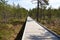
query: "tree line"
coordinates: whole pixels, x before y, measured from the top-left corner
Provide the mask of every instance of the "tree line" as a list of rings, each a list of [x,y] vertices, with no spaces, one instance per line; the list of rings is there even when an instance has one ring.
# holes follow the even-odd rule
[[[6,3],[8,2],[4,0],[0,0],[0,22],[7,22],[11,20],[13,20],[17,19],[15,20],[19,19],[19,21],[22,17],[23,18],[27,16],[27,14],[33,18],[37,19],[36,18],[37,13],[38,15],[39,21],[46,20],[49,24],[55,17],[55,19],[58,18],[59,20],[60,16],[60,7],[57,9],[52,9],[50,6],[47,10],[46,7],[47,6],[42,6],[43,8],[44,9],[40,8],[39,9],[39,14],[36,12],[38,11],[37,8],[34,8],[30,10],[29,11],[22,7],[18,4],[17,3],[17,7],[13,2],[13,6]]]
[[[48,21],[50,23],[53,19],[57,19],[58,18],[59,20],[60,16],[60,7],[57,9],[52,9],[50,6],[47,10],[46,7],[42,8],[44,9],[39,8],[39,15],[37,12],[37,8],[33,8],[32,10],[29,10],[29,14],[32,18],[36,19],[37,16],[35,15],[38,14],[38,17],[39,21],[44,20]]]
[[[4,0],[0,0],[0,22],[7,22],[14,19],[15,21],[15,19],[19,19],[19,20],[26,17],[28,15],[26,15],[28,11],[29,10],[27,10],[24,8],[19,6],[21,5],[17,4],[17,7],[13,2],[13,6],[6,3],[9,1]]]

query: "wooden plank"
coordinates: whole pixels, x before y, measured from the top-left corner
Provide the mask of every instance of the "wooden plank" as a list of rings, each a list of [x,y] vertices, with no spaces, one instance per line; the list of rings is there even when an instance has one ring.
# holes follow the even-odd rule
[[[41,26],[35,21],[30,17],[28,15],[26,24],[25,29],[23,35],[22,40],[60,40],[58,38],[48,31]]]

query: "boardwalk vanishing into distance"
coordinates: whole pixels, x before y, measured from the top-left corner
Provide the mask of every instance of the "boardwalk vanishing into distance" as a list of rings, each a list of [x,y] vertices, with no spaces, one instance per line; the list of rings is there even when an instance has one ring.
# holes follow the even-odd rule
[[[54,35],[50,32],[46,30],[46,29],[41,26],[35,21],[30,17],[28,15],[27,19],[24,32],[22,38],[22,40],[59,40],[59,38]]]

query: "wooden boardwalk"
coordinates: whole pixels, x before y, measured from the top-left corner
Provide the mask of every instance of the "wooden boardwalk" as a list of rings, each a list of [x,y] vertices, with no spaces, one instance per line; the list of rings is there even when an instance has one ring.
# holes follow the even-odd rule
[[[23,35],[22,40],[59,40],[57,37],[45,29],[41,26],[35,21],[30,17],[28,17],[27,20],[25,28]]]

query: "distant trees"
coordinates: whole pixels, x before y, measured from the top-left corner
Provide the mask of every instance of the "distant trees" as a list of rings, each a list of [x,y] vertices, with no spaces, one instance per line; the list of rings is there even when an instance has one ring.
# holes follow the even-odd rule
[[[22,7],[18,4],[17,7],[13,2],[13,6],[6,3],[8,2],[4,0],[0,0],[0,23],[2,21],[6,21],[6,22],[12,19],[19,19],[20,20],[22,18],[26,17],[28,12],[28,15],[34,18],[35,19],[36,19],[36,15],[38,10],[36,9],[38,8],[34,8],[30,10],[29,11]],[[60,8],[58,9],[51,9],[51,8],[50,6],[47,10],[46,7],[46,5],[43,5],[41,10],[41,6],[39,9],[38,19],[41,20],[48,20],[49,21],[54,18],[60,18]],[[43,0],[44,2],[46,1],[44,0]],[[40,0],[40,1],[41,1],[42,0]],[[47,0],[47,2],[48,2],[48,1]],[[47,3],[46,2],[46,4],[47,4]]]
[[[6,1],[4,0],[0,0],[0,10],[1,8],[0,13],[3,15],[0,15],[1,16],[5,19],[6,19]],[[4,9],[4,10],[3,11],[3,9]]]
[[[28,13],[30,17],[31,16],[32,18],[36,18],[36,16],[37,8],[35,8],[31,10],[30,9]]]
[[[39,7],[39,18],[42,22],[42,20],[46,21],[47,23],[51,23],[54,19],[58,18],[59,20],[60,16],[59,17],[60,13],[60,9],[52,9],[50,6],[47,10],[45,6],[44,9],[42,9],[43,10],[41,15],[41,7],[40,9]],[[31,16],[32,17],[36,19],[36,14],[35,16],[37,9],[38,8],[35,8],[31,10],[30,9],[29,13]],[[34,11],[33,12],[33,10],[34,10]],[[33,17],[33,15],[34,15],[34,16]],[[43,19],[42,18],[43,16]]]
[[[13,6],[6,3],[9,1],[1,0],[0,1],[0,22],[4,22],[2,21],[7,22],[12,19],[19,19],[20,21],[21,18],[25,18],[27,15],[28,10],[27,10],[24,8],[20,7],[19,3],[17,6],[13,3]]]
[[[44,17],[43,18],[44,14],[44,13],[41,12],[45,10],[41,10],[44,9],[45,5],[46,5],[50,4],[47,2],[50,0],[31,0],[33,1],[37,1],[37,8],[36,17],[38,22],[39,18],[38,20],[39,16],[41,16],[39,17],[43,19]],[[39,10],[39,8],[40,8],[40,9]],[[39,13],[40,11],[40,14]]]

